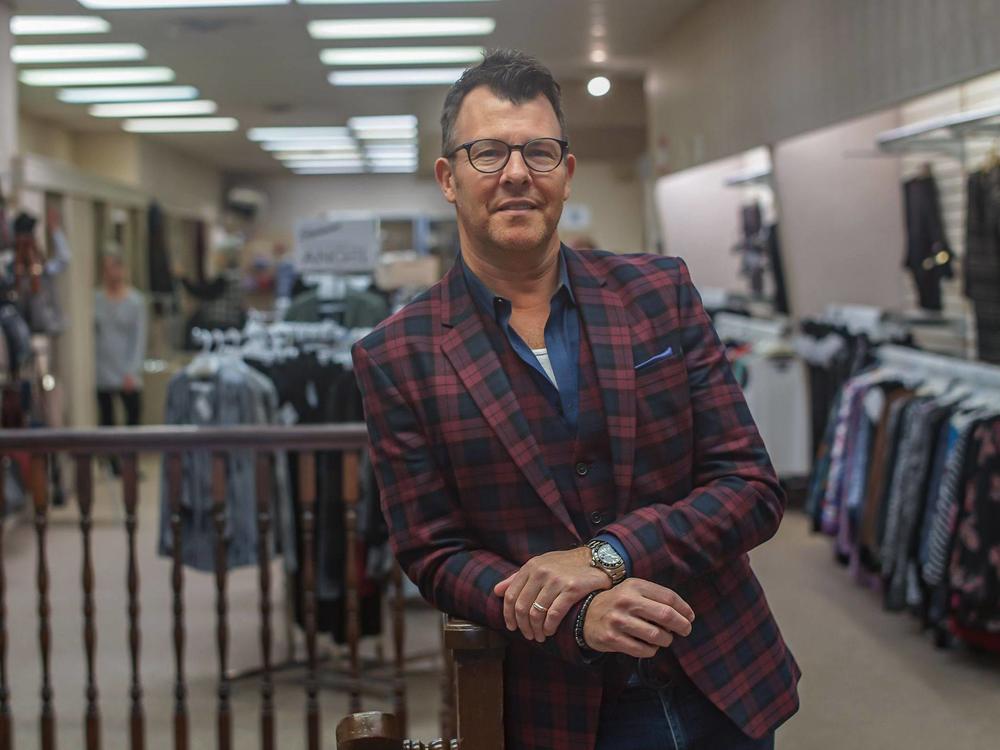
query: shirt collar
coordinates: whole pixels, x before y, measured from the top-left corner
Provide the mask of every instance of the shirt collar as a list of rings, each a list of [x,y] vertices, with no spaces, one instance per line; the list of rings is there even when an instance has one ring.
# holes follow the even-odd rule
[[[498,302],[506,309],[509,309],[509,300],[494,294],[474,272],[467,265],[459,252],[458,260],[468,287],[476,303],[482,311],[491,316],[496,317],[499,313]],[[552,297],[554,299],[565,291],[565,295],[571,306],[575,306],[576,302],[570,282],[565,254],[565,247],[561,245],[559,256],[559,272],[560,282]]]

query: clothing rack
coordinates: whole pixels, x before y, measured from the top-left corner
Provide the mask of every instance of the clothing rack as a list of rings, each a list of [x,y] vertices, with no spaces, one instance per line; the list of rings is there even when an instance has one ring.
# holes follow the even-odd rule
[[[784,318],[766,319],[746,317],[730,313],[720,312],[715,316],[713,323],[717,333],[723,339],[733,339],[751,343],[779,340],[785,337],[789,329],[788,321]]]
[[[724,187],[736,188],[745,187],[751,185],[770,185],[773,172],[770,166],[750,169],[743,172],[729,176],[724,179]]]
[[[951,115],[932,118],[883,132],[876,136],[876,147],[883,153],[899,154],[916,151],[940,152],[952,157],[961,159],[963,155],[963,140],[968,137],[977,137],[995,138],[1000,136],[1000,122],[994,122],[1000,118],[1000,107],[990,107]]]
[[[876,354],[880,362],[887,366],[933,378],[950,379],[958,379],[970,385],[992,390],[1000,390],[1000,366],[962,360],[894,345],[883,345],[878,347]]]

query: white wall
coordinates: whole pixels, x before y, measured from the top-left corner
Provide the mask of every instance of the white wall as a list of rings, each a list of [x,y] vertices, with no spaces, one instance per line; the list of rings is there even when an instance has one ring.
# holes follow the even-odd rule
[[[277,241],[292,245],[295,221],[335,210],[348,210],[453,215],[454,208],[444,200],[436,183],[418,174],[401,176],[380,175],[338,176],[301,176],[274,178],[262,181],[240,180],[232,184],[253,186],[268,195],[268,206],[258,215],[256,237],[263,240]],[[561,236],[568,237],[585,233],[593,236],[601,247],[622,252],[643,250],[642,186],[631,170],[623,170],[617,163],[597,161],[579,163],[572,185],[570,202],[588,206],[592,219],[591,226],[583,230],[561,232]]]
[[[17,86],[15,67],[10,60],[10,49],[13,44],[13,36],[9,30],[9,23],[12,12],[10,3],[5,0],[0,0],[0,187],[6,192],[12,186],[9,177],[11,159],[17,151]]]
[[[897,310],[903,303],[905,281],[901,264],[904,243],[899,160],[891,157],[847,158],[845,152],[872,152],[875,134],[897,126],[900,121],[896,109],[785,141],[774,148],[774,173],[781,213],[782,250],[792,310],[798,317],[822,313],[829,303],[859,303]]]
[[[1000,68],[1000,4],[994,0],[705,0],[688,13],[663,41],[647,81],[650,144],[669,139],[669,165],[675,171],[888,108],[902,101]]]

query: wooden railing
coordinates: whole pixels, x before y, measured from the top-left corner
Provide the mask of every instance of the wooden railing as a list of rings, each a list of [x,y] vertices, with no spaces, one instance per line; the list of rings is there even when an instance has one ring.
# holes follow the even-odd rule
[[[276,748],[271,619],[272,587],[268,540],[272,537],[274,521],[272,481],[276,451],[298,452],[299,521],[302,532],[302,572],[306,656],[305,702],[306,748],[317,750],[321,742],[321,718],[318,698],[315,547],[316,537],[316,451],[342,451],[346,539],[346,576],[350,711],[361,711],[362,683],[359,656],[359,606],[356,546],[359,455],[368,438],[363,424],[329,426],[200,428],[190,427],[134,428],[88,430],[0,430],[0,456],[30,453],[30,487],[37,552],[36,583],[40,672],[39,745],[43,750],[56,749],[56,710],[52,671],[52,627],[47,540],[50,513],[46,466],[57,454],[68,454],[75,463],[75,491],[83,553],[81,571],[85,710],[83,748],[97,750],[103,746],[143,750],[146,745],[146,722],[141,669],[140,574],[136,545],[139,486],[138,455],[146,453],[163,454],[174,544],[171,577],[172,607],[172,642],[175,669],[172,716],[174,750],[189,749],[192,707],[188,703],[185,664],[184,570],[181,555],[181,457],[185,452],[204,451],[212,453],[212,516],[215,530],[214,549],[218,683],[215,701],[217,748],[228,750],[233,747],[233,716],[230,699],[229,648],[230,631],[227,591],[226,494],[226,452],[249,448],[255,454],[258,555],[260,670],[260,746],[265,750]],[[95,571],[91,537],[94,499],[93,459],[111,454],[121,459],[125,533],[127,537],[126,603],[129,663],[129,738],[112,737],[102,746],[101,712],[95,667],[96,649]],[[11,750],[15,745],[8,670],[8,629],[3,534],[0,528],[0,750]],[[392,618],[396,648],[392,689],[397,715],[405,716],[402,647],[402,595],[398,588]],[[5,516],[4,488],[0,480],[0,520]]]
[[[446,617],[444,625],[444,642],[454,667],[446,679],[453,682],[455,704],[453,724],[457,730],[457,738],[435,740],[428,743],[404,738],[405,730],[393,715],[379,712],[356,713],[343,719],[337,727],[337,750],[504,750],[503,705],[503,661],[505,642],[503,635],[466,621]]]

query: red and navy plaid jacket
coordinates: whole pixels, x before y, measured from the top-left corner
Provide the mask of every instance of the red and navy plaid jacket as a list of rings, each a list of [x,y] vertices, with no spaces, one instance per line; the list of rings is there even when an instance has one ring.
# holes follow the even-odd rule
[[[785,500],[757,430],[684,263],[675,257],[567,251],[568,270],[600,383],[614,466],[616,519],[604,528],[621,540],[631,557],[634,575],[675,589],[697,613],[691,636],[676,639],[671,650],[693,683],[749,735],[762,737],[796,712],[799,671],[781,636],[745,553],[776,533]],[[436,608],[506,633],[501,602],[492,587],[540,551],[567,549],[587,541],[579,538],[475,307],[458,267],[354,347],[354,363],[363,395],[373,458],[393,547],[404,570]],[[615,689],[626,672],[616,658],[585,664],[573,635],[576,607],[543,645],[511,633],[505,668],[506,737],[508,750],[589,750],[595,743],[599,710],[605,689]],[[668,669],[668,659],[655,657],[643,667],[646,674]]]

